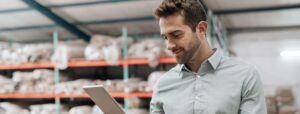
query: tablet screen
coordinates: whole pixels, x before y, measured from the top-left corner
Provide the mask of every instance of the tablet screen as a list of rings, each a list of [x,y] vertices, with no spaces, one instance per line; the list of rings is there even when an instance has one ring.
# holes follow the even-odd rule
[[[103,114],[125,114],[125,112],[123,110],[115,100],[114,98],[110,96],[110,94],[106,91],[104,87],[100,85],[96,85],[98,86],[87,86],[83,88],[87,93],[95,104],[105,113]]]

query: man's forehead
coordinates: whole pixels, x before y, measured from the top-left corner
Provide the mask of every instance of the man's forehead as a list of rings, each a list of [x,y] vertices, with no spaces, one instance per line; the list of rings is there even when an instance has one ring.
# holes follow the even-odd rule
[[[184,30],[186,26],[185,25],[175,24],[164,24],[160,25],[160,31],[161,35],[165,35],[175,32],[179,31],[183,31]]]
[[[182,30],[186,27],[188,26],[184,23],[184,21],[183,16],[182,16],[178,14],[173,14],[175,15],[171,15],[166,17],[161,17],[159,20],[160,32],[162,35],[170,33],[175,31]]]

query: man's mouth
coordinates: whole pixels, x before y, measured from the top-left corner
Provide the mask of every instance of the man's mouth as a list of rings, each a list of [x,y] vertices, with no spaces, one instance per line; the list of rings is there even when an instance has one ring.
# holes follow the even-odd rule
[[[178,49],[173,51],[172,50],[173,54],[177,55],[182,51],[184,50],[182,49]]]

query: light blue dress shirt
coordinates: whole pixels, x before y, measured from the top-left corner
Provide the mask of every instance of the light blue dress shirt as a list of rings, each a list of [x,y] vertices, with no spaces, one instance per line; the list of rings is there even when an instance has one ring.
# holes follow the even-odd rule
[[[202,63],[198,73],[192,72],[183,65],[179,64],[167,72],[159,80],[154,90],[154,93],[150,105],[150,113],[153,114],[267,114],[266,107],[265,98],[263,90],[263,86],[258,73],[254,66],[230,58],[225,56],[217,49],[214,54]]]

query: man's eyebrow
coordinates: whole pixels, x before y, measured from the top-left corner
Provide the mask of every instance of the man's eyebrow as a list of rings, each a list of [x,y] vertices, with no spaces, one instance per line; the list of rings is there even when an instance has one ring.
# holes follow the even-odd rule
[[[176,30],[174,31],[173,31],[167,34],[173,34],[181,32],[180,30]]]
[[[159,35],[163,38],[167,37],[166,36],[166,34],[174,36],[175,35],[177,34],[175,33],[182,33],[182,31],[180,30],[176,30],[163,34]]]
[[[168,33],[165,33],[168,34],[173,34],[178,32],[182,32],[179,30],[175,30],[173,31],[172,31]],[[161,37],[164,37],[165,35],[165,34],[161,34]]]

